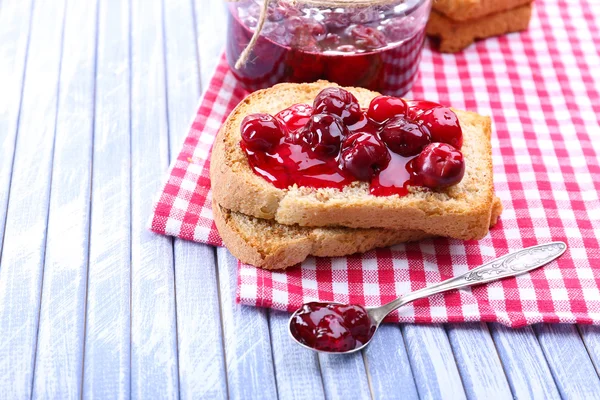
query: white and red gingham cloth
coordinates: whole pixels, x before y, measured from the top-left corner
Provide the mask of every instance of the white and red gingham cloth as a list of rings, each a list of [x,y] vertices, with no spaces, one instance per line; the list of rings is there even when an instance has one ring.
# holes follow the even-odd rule
[[[565,241],[569,248],[561,258],[534,272],[487,285],[436,296],[412,303],[390,317],[391,321],[427,323],[470,321],[495,321],[512,326],[544,322],[600,324],[600,52],[597,42],[600,37],[600,3],[594,0],[576,2],[556,0],[536,3],[529,31],[483,41],[456,55],[443,55],[425,45],[418,80],[408,97],[431,100],[493,116],[494,121],[493,154],[496,192],[505,208],[498,225],[481,241],[463,241],[440,238],[370,251],[364,254],[340,258],[309,258],[302,265],[283,272],[270,272],[240,263],[238,274],[238,299],[241,303],[290,311],[311,300],[330,300],[377,306],[405,293],[462,273],[491,259],[522,247],[557,240]],[[209,158],[212,142],[223,120],[245,94],[221,59],[177,160],[173,164],[151,221],[151,229],[156,232],[218,246],[222,243],[212,218],[209,173]]]

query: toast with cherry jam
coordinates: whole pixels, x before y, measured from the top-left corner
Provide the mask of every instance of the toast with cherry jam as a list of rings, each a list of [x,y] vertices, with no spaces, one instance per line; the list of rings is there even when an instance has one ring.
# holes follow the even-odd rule
[[[214,201],[224,209],[286,225],[317,227],[382,228],[396,230],[417,230],[426,234],[461,239],[481,239],[489,230],[494,198],[490,136],[491,132],[490,119],[472,112],[456,110],[428,101],[412,101],[385,96],[360,88],[341,88],[329,82],[319,81],[311,84],[281,84],[251,94],[236,107],[223,125],[215,141],[211,161],[211,182]]]

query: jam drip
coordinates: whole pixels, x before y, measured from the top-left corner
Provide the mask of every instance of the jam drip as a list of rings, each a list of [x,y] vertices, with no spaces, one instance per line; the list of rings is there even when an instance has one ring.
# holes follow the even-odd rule
[[[456,115],[448,108],[432,102],[406,101],[396,97],[380,96],[372,100],[368,109],[361,109],[355,97],[344,89],[331,87],[325,89],[316,97],[313,105],[297,104],[272,116],[268,114],[253,114],[246,117],[241,124],[242,147],[254,172],[280,189],[286,189],[293,185],[316,188],[334,188],[341,189],[355,181],[369,182],[371,194],[378,196],[408,195],[410,186],[419,186],[426,190],[446,188],[460,182],[464,174],[464,159],[459,149],[462,145],[462,132]]]
[[[364,308],[357,305],[351,305],[311,302],[304,305],[293,317],[290,325],[291,333],[300,343],[317,350],[333,352],[344,352],[358,348],[370,340],[375,330]]]

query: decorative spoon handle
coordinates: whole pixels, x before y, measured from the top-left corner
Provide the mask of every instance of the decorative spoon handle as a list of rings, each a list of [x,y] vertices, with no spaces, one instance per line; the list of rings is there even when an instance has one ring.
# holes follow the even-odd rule
[[[465,287],[482,284],[517,275],[531,271],[542,266],[555,259],[564,253],[567,247],[564,242],[553,242],[522,249],[500,257],[471,270],[464,274],[409,293],[380,307],[368,310],[372,317],[379,322],[388,314],[394,310],[410,302],[436,294]]]

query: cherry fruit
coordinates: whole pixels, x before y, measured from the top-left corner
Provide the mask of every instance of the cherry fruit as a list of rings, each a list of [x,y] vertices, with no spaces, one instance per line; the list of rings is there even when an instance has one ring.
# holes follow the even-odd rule
[[[386,168],[391,158],[386,146],[378,137],[369,133],[362,132],[358,132],[349,136],[344,142],[341,154],[341,165],[357,179],[363,181],[370,181],[373,176],[381,170]]]
[[[295,104],[290,107],[279,112],[275,117],[283,123],[287,128],[290,132],[294,132],[304,127],[309,120],[312,114],[313,110],[311,106],[306,104]]]
[[[449,107],[436,107],[422,113],[418,118],[421,123],[430,131],[432,142],[440,142],[449,144],[458,149],[462,148],[462,130],[456,114]]]
[[[421,152],[425,146],[431,142],[430,135],[427,130],[422,129],[420,125],[408,120],[404,116],[399,116],[392,119],[385,124],[381,132],[381,138],[390,150],[405,157],[415,156]]]
[[[437,103],[429,101],[421,100],[406,100],[407,108],[407,117],[412,120],[416,120],[420,115],[429,110],[436,107],[441,107],[441,105]]]
[[[356,47],[360,49],[371,50],[381,48],[386,46],[387,42],[384,34],[375,28],[370,27],[362,25],[357,25],[351,29],[350,33],[355,42]]]
[[[310,117],[305,129],[302,133],[303,140],[308,144],[315,153],[324,156],[336,156],[339,152],[342,141],[348,132],[340,117],[330,114],[315,114]]]
[[[406,116],[407,104],[403,99],[397,97],[387,96],[377,96],[371,101],[366,115],[373,121],[381,124],[398,115]]]
[[[343,121],[346,125],[350,125],[358,121],[361,117],[361,110],[357,99],[353,94],[339,87],[328,87],[330,88],[323,89],[316,97],[313,104],[314,113],[320,113],[333,114],[341,117]]]
[[[451,145],[444,143],[431,143],[415,158],[411,162],[410,168],[412,173],[411,181],[415,184],[433,189],[445,188],[460,182],[464,175],[465,171],[465,165],[462,153]]]
[[[268,152],[274,149],[281,141],[284,136],[283,129],[279,120],[268,114],[259,113],[249,115],[244,118],[241,125],[241,133],[242,139],[247,149],[251,151],[261,151]]]

